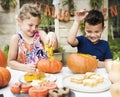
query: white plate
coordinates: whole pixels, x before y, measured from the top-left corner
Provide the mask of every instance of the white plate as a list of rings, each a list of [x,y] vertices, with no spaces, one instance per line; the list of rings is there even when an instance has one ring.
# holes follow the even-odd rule
[[[57,77],[55,75],[49,74],[46,73],[44,79],[46,79],[48,81],[54,81],[54,83],[57,79]],[[24,80],[24,75],[22,75],[21,77],[20,75],[19,81],[23,83],[29,83]]]
[[[76,76],[81,77],[84,75],[82,74],[77,74],[75,75],[71,75],[64,78],[63,79],[63,85],[66,86],[67,86],[71,89],[76,91],[85,92],[100,92],[105,91],[109,89],[111,85],[111,83],[109,79],[104,78],[104,82],[100,84],[98,84],[98,85],[94,87],[84,86],[81,84],[74,83],[70,81],[71,77]]]

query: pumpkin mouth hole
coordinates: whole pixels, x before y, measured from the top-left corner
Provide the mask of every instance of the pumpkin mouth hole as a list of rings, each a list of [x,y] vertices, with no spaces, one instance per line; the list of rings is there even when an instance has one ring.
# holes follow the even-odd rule
[[[53,90],[53,92],[58,93],[58,91],[57,90]]]

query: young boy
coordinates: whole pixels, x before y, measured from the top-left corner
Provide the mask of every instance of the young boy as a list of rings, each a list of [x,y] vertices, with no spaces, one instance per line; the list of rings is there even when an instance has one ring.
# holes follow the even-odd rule
[[[77,47],[78,53],[80,53],[89,54],[94,56],[99,60],[98,65],[98,67],[105,67],[105,61],[111,60],[112,58],[112,56],[108,42],[104,40],[100,40],[101,36],[102,33],[105,27],[104,26],[104,18],[103,14],[99,11],[95,10],[92,10],[88,12],[85,10],[81,10],[83,11],[76,12],[75,19],[75,20],[72,27],[71,26],[70,32],[68,36],[67,41],[72,47]],[[85,26],[84,30],[85,32],[85,36],[77,36],[77,33],[79,29],[80,22],[81,22],[84,21],[84,26]]]

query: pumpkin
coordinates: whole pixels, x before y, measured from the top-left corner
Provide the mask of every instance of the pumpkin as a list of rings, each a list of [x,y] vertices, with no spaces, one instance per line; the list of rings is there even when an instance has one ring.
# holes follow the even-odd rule
[[[21,93],[20,92],[20,89],[21,83],[19,82],[12,84],[10,87],[11,92],[17,94]]]
[[[74,54],[70,54],[67,58],[66,62],[69,69],[74,73],[79,73],[83,74],[87,72],[94,72],[92,71],[96,70],[98,62],[96,58],[93,56],[87,54],[73,53]]]
[[[24,93],[28,93],[29,89],[33,86],[31,84],[27,83],[22,84],[21,82],[17,82],[13,84],[10,86],[10,88],[11,92],[15,94]]]
[[[120,97],[120,82],[118,82],[116,83],[111,85],[110,90],[110,94],[111,92],[112,97]]]
[[[46,97],[48,93],[49,90],[48,90],[46,86],[35,86],[37,87],[32,87],[29,89],[29,93],[28,93],[30,97]]]
[[[0,88],[7,86],[10,80],[11,76],[11,75],[8,69],[4,68],[5,67],[0,67]]]
[[[37,63],[37,67],[39,71],[49,73],[57,73],[61,71],[63,65],[61,61],[55,59],[51,60],[42,59],[38,61],[40,62]]]
[[[6,67],[7,63],[7,59],[5,55],[1,49],[0,52],[0,67]]]
[[[106,61],[105,64],[105,68],[108,74],[111,70],[111,69],[113,62],[111,59],[110,61]]]
[[[111,66],[112,69],[109,71],[108,76],[112,83],[115,83],[120,81],[120,61],[118,60],[114,60],[112,65]]]
[[[64,21],[66,22],[70,20],[70,12],[67,10],[65,10],[64,13]]]
[[[51,81],[48,81],[44,83],[40,86],[45,86],[49,89],[47,90],[50,90],[58,88],[55,82]]]

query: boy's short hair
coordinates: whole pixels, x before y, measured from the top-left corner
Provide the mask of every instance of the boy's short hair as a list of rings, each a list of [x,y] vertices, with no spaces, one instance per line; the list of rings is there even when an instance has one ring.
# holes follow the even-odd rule
[[[86,23],[86,22],[92,25],[96,25],[102,23],[103,28],[104,26],[104,17],[102,13],[103,12],[101,12],[97,10],[90,10],[88,14],[85,19],[84,23]]]

